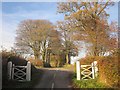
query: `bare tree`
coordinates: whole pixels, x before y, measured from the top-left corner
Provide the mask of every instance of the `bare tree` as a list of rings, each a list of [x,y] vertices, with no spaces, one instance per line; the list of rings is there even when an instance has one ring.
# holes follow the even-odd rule
[[[40,59],[40,56],[42,56],[42,59],[45,60],[46,49],[47,47],[48,38],[50,30],[54,29],[53,28],[53,27],[52,23],[47,20],[26,20],[22,21],[19,25],[17,30],[16,45],[18,48],[23,49],[23,48],[29,50],[27,49],[31,49],[33,51],[35,58],[36,59]]]

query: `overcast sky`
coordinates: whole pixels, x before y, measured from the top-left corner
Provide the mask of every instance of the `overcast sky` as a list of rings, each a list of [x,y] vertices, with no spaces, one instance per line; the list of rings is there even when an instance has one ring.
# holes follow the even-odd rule
[[[15,40],[16,34],[16,30],[18,25],[22,20],[29,19],[45,19],[49,20],[53,23],[55,24],[56,21],[60,20],[64,20],[64,18],[62,14],[57,14],[57,3],[53,2],[33,2],[35,3],[31,2],[3,2],[2,5],[2,44],[5,48],[10,49],[10,47],[13,47]],[[107,10],[107,11],[110,15],[109,22],[113,21],[117,21],[118,19],[118,6],[117,2],[114,6]],[[0,4],[1,6],[1,2]],[[1,16],[1,12],[0,14]]]

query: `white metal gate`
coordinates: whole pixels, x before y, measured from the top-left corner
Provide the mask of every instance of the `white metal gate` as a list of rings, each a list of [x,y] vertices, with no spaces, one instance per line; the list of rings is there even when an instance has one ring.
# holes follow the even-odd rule
[[[81,79],[92,79],[93,77],[92,70],[92,66],[90,65],[81,65],[81,69],[80,67],[81,71]]]
[[[24,81],[30,81],[31,79],[31,63],[29,62],[28,61],[27,66],[16,66],[13,64],[12,64],[11,60],[9,63],[8,61],[8,79],[11,80]]]
[[[90,65],[80,65],[80,61],[78,61],[76,62],[77,76],[77,80],[85,79],[83,80],[90,79],[95,79],[95,76],[96,78],[98,73],[97,62],[95,61]]]

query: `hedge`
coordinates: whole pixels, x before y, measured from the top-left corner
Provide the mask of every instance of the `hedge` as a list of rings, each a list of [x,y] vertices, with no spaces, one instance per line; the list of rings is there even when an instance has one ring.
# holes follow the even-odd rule
[[[118,87],[119,85],[118,86],[119,82],[119,78],[120,78],[118,70],[118,57],[116,56],[111,57],[113,56],[111,56],[107,56],[109,57],[104,57],[104,58],[98,61],[99,69],[99,81],[104,83],[112,87]]]
[[[101,60],[103,57],[101,56],[102,57],[98,56],[94,57],[95,56],[88,56],[84,58],[83,57],[80,61],[80,64],[84,65],[88,65],[95,61]]]
[[[98,79],[99,77],[98,81],[101,83],[103,83],[111,87],[119,87],[120,85],[119,84],[120,74],[118,70],[120,70],[118,68],[119,66],[118,59],[117,55],[111,55],[113,56],[108,56],[104,57],[100,56],[102,57],[98,56],[97,57],[89,56],[81,59],[80,62],[82,64],[90,64],[94,61],[98,61],[99,76]]]
[[[7,68],[8,62],[11,61],[12,61],[13,64],[22,66],[27,65],[27,62],[24,58],[20,57],[13,53],[12,52],[2,51],[1,53],[0,51],[0,56],[2,56],[2,87],[5,88],[10,88],[8,87],[13,88],[14,87],[15,88],[18,83],[15,82],[14,84],[12,81],[8,81]],[[36,74],[39,74],[38,71],[40,72],[40,70],[36,69],[33,65],[31,66],[32,72],[32,79],[34,79]],[[22,88],[21,85],[20,86],[19,84],[20,88]],[[40,75],[39,76],[40,78]]]

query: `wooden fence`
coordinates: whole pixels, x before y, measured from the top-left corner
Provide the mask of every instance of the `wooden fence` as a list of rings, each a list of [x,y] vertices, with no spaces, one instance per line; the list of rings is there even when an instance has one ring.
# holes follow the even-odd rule
[[[77,80],[80,80],[85,79],[83,80],[90,79],[95,79],[97,77],[98,73],[97,62],[95,61],[90,65],[80,65],[80,61],[77,61],[76,64],[77,78]]]
[[[29,62],[27,62],[27,66],[15,66],[11,61],[9,62],[8,63],[8,79],[11,80],[24,81],[31,81],[31,63]]]

